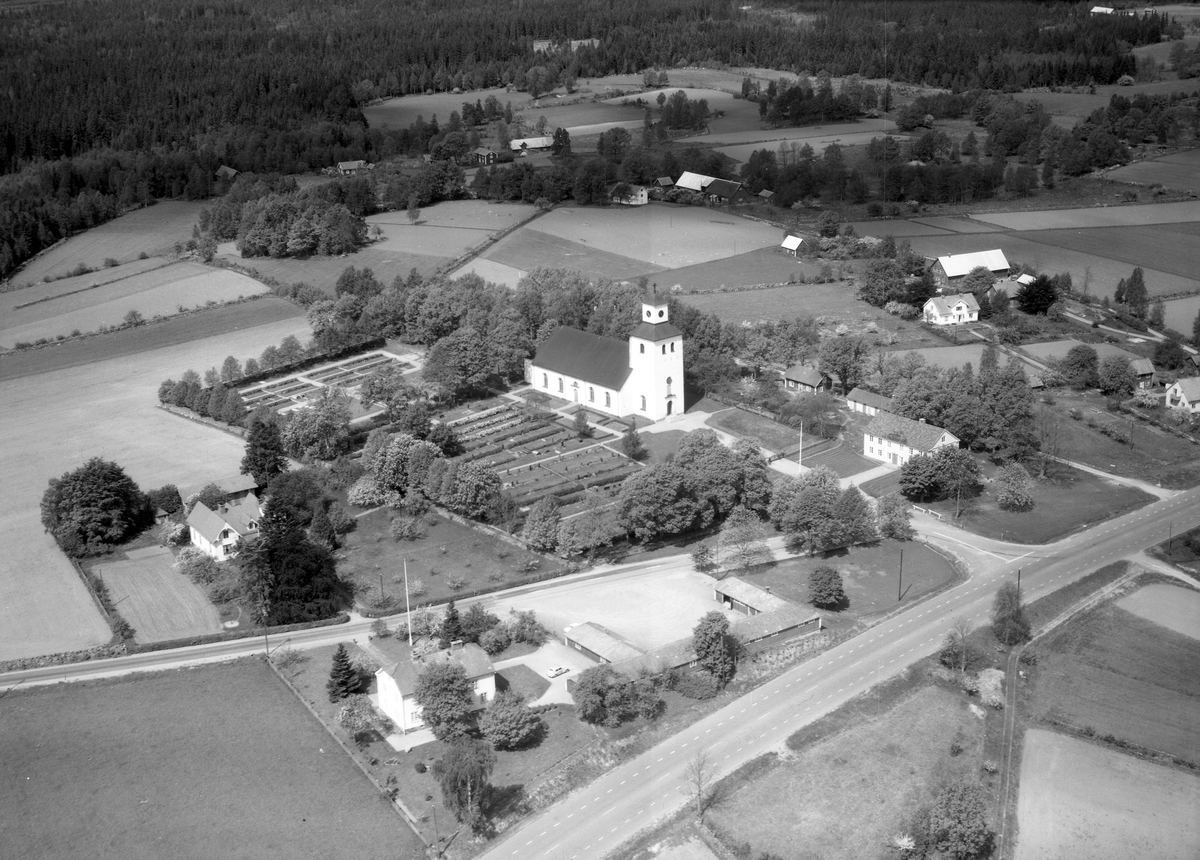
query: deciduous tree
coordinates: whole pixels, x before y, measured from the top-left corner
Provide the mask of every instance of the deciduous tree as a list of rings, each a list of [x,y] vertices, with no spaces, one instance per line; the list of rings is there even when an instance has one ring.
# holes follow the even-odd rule
[[[862,381],[869,351],[865,340],[859,336],[846,335],[826,338],[821,344],[819,352],[819,366],[821,370],[838,378],[843,393],[848,392]]]
[[[484,712],[480,720],[480,729],[484,737],[498,750],[508,750],[517,749],[527,745],[539,735],[543,727],[543,721],[529,709],[524,697],[512,691],[505,690],[499,692]]]
[[[719,555],[722,565],[731,571],[742,571],[764,563],[771,559],[771,554],[766,542],[766,531],[763,520],[755,513],[738,504],[722,524],[718,540]]]
[[[439,660],[426,665],[419,673],[414,693],[415,700],[421,707],[422,720],[439,740],[450,742],[464,738],[469,734],[471,712],[473,701],[473,688],[462,665],[456,662]]]
[[[152,521],[152,514],[145,495],[118,464],[95,457],[78,468],[50,481],[41,501],[41,521],[67,555],[78,557],[126,540],[138,530]]]
[[[698,659],[699,666],[713,676],[722,685],[726,684],[733,676],[736,670],[737,642],[731,634],[728,620],[721,612],[713,610],[705,614],[693,630],[692,643]]]
[[[962,780],[947,785],[937,794],[929,812],[929,835],[936,848],[955,860],[966,860],[985,856],[990,852],[994,835],[988,825],[986,797],[982,788],[976,784]]]
[[[915,530],[911,524],[912,512],[912,507],[899,493],[889,493],[879,499],[877,505],[877,527],[881,537],[897,540],[908,541],[915,537]]]
[[[1005,583],[998,591],[993,603],[992,622],[993,631],[999,641],[1007,645],[1014,645],[1029,638],[1030,626],[1025,614],[1017,587],[1014,583]]]
[[[820,551],[831,545],[837,535],[838,526],[833,513],[841,494],[840,482],[836,474],[826,467],[817,467],[798,477],[785,477],[777,486],[770,505],[770,518],[777,528],[787,534],[791,543],[807,551]]]
[[[843,581],[840,573],[834,567],[822,566],[815,569],[810,573],[808,585],[809,600],[813,605],[824,608],[836,608],[844,605],[846,601]]]
[[[531,548],[541,551],[550,551],[555,548],[561,516],[559,512],[557,500],[552,496],[546,496],[534,503],[527,516],[523,528],[522,537]]]
[[[459,738],[454,741],[434,766],[434,773],[438,778],[443,797],[443,803],[455,816],[458,821],[475,830],[481,829],[484,819],[484,807],[490,786],[488,781],[495,765],[496,758],[491,746],[484,741],[467,738]]]
[[[997,473],[995,479],[995,497],[1000,508],[1009,511],[1027,511],[1033,508],[1032,482],[1028,473],[1020,463],[1011,462],[1004,465]]]

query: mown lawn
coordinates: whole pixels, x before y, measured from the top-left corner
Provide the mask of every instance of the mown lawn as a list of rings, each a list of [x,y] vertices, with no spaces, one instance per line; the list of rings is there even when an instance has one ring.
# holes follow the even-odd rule
[[[424,858],[424,845],[265,664],[255,658],[229,663],[96,683],[81,683],[11,692],[0,701],[0,809],[0,842],[4,856],[48,860],[153,857],[188,858],[344,858],[348,860]]]

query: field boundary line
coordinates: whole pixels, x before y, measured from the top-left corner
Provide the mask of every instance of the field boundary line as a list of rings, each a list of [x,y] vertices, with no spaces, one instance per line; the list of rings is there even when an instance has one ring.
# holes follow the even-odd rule
[[[275,665],[271,659],[266,658],[265,662],[296,698],[325,730],[341,749],[377,790],[391,805],[419,839],[428,847],[429,843],[421,833],[416,823],[417,819],[398,798],[392,797],[389,791],[371,774],[349,747],[322,718],[285,675]]]
[[[167,260],[157,266],[152,267],[140,272],[125,274],[110,280],[91,284],[91,285],[51,296],[47,296],[14,306],[13,311],[75,295],[145,274],[185,261],[177,260]],[[36,286],[35,283],[29,286]]]

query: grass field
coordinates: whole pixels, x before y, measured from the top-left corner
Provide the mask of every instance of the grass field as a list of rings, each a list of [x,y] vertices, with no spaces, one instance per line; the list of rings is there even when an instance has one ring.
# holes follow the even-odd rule
[[[1152,857],[1156,860],[1190,860],[1200,854],[1200,820],[1194,812],[1200,805],[1200,776],[1146,762],[1101,746],[1044,730],[1030,730],[1024,735],[1018,807],[1019,828],[1014,855],[1015,860],[1054,860],[1071,857],[1086,857],[1092,860],[1124,860],[1131,857]]]
[[[817,150],[817,144],[810,139],[869,133],[876,136],[895,132],[894,124],[887,120],[870,120],[861,122],[833,123],[820,126],[809,126],[774,128],[757,128],[740,131],[718,132],[681,139],[683,143],[703,143],[716,147],[758,143],[760,148],[778,149],[780,144],[796,142],[798,147],[807,142]],[[752,108],[757,111],[757,103],[750,103]]]
[[[1164,320],[1167,327],[1186,334],[1190,334],[1195,320],[1200,311],[1200,295],[1164,302]]]
[[[649,453],[648,460],[652,463],[664,463],[668,457],[673,457],[678,453],[679,445],[687,435],[685,431],[672,430],[662,432],[650,433],[641,433],[640,437],[644,446]]]
[[[1108,174],[1112,178],[1119,181],[1151,185],[1160,184],[1170,189],[1200,192],[1200,151],[1191,150],[1183,152],[1175,153],[1151,160],[1136,162],[1117,169]]]
[[[1200,269],[1200,222],[1186,222],[1155,225],[1025,232],[1017,232],[1004,236],[1004,240],[1017,238],[1125,262],[1132,266],[1140,265],[1186,278],[1193,278]],[[1200,168],[1194,169],[1200,177]]]
[[[666,268],[677,268],[711,261],[759,248],[777,246],[781,238],[778,228],[701,207],[683,207],[653,204],[632,208],[558,208],[536,222],[538,231],[604,251]]]
[[[73,331],[92,332],[106,326],[120,325],[127,313],[136,309],[146,320],[158,315],[168,316],[212,302],[222,303],[265,292],[267,288],[260,282],[233,271],[209,268],[191,263],[178,263],[100,287],[28,306],[6,315],[4,328],[0,330],[0,345],[11,348],[16,343],[70,335]]]
[[[838,132],[791,138],[798,145],[809,144],[818,155],[827,147],[835,143],[845,147],[865,145],[872,139],[881,135],[881,131],[866,131],[860,125],[859,130],[848,132]],[[735,144],[715,147],[717,151],[738,162],[747,162],[754,151],[765,149],[776,151],[779,145],[774,141]],[[706,143],[710,136],[705,136]]]
[[[910,817],[920,805],[931,801],[939,785],[960,776],[973,777],[978,771],[985,724],[968,710],[966,700],[940,688],[925,687],[881,716],[851,728],[790,755],[787,760],[723,800],[708,814],[715,825],[738,841],[751,844],[755,854],[767,852],[786,860],[850,860],[886,856],[886,847],[895,834],[906,830]],[[951,741],[963,747],[960,756],[950,756]]]
[[[456,94],[445,92],[404,96],[386,100],[363,108],[363,112],[371,127],[380,128],[387,126],[393,129],[407,128],[421,115],[427,123],[436,115],[440,123],[444,124],[453,110],[461,113],[463,101],[474,103],[477,99],[482,103],[492,94],[503,104],[512,101],[514,109],[527,98],[524,93],[510,92],[501,87]]]
[[[857,547],[819,557],[793,557],[742,577],[755,584],[770,587],[772,593],[798,604],[808,604],[808,574],[817,567],[833,566],[841,573],[849,604],[842,612],[824,613],[828,627],[890,611],[897,607],[900,550],[904,551],[903,600],[909,602],[952,581],[955,575],[955,568],[946,558],[923,543],[885,540],[875,545]]]
[[[715,414],[705,422],[710,426],[742,438],[754,439],[762,447],[777,453],[782,451],[796,448],[800,442],[799,431],[760,415],[737,408],[729,408]]]
[[[662,271],[663,267],[546,233],[539,229],[528,228],[516,231],[498,242],[484,253],[485,260],[503,265],[515,270],[530,271],[539,267],[577,270],[591,278],[627,279],[654,272]],[[546,219],[541,219],[537,225],[543,224]]]
[[[969,363],[978,372],[985,345],[982,341],[954,346],[945,346],[920,349],[910,349],[887,352],[888,359],[898,358],[911,353],[920,355],[928,366],[935,366],[945,369],[960,368]],[[1022,361],[1027,375],[1041,374],[1041,369]],[[999,357],[1001,367],[1014,360],[1006,354]]]
[[[450,278],[456,279],[470,273],[477,274],[487,282],[498,284],[514,289],[519,285],[520,280],[528,275],[528,270],[506,265],[481,257],[477,257],[450,273]]]
[[[72,293],[114,283],[171,264],[171,259],[162,257],[148,257],[111,267],[107,267],[83,274],[22,286],[15,286],[0,294],[0,314],[7,315],[20,307],[42,301],[58,299]]]
[[[956,231],[928,223],[929,218],[921,221],[900,219],[877,219],[849,223],[859,236],[874,236],[878,237],[891,236],[898,239],[916,236],[939,236],[950,235],[955,232],[999,232],[993,227],[986,227],[984,231]]]
[[[669,275],[660,279],[660,286],[679,285],[682,289],[690,291],[713,291],[728,287],[755,286],[766,284],[787,284],[803,278],[816,278],[819,274],[822,264],[794,258],[775,247],[767,247],[694,266],[672,269]],[[691,300],[684,295],[685,302]]]
[[[108,590],[113,603],[119,606],[118,612],[136,629],[135,641],[142,644],[218,632],[221,628],[219,615],[203,591],[187,577],[172,568],[174,556],[168,549],[159,547],[149,551],[143,550],[136,553],[137,557],[108,562],[95,567]]]
[[[1200,640],[1200,592],[1168,584],[1153,584],[1142,587],[1134,593],[1121,598],[1117,603],[1120,608],[1195,640]]]
[[[369,245],[352,254],[334,257],[317,257],[306,259],[257,257],[244,259],[222,246],[221,255],[223,259],[242,267],[258,277],[269,278],[284,284],[302,282],[326,290],[332,297],[336,281],[347,267],[369,268],[382,283],[389,286],[396,277],[407,277],[413,268],[425,276],[432,275],[452,258],[417,252],[390,251],[377,246]],[[408,225],[401,227],[388,227],[384,229],[384,236],[390,236],[399,231],[409,229]]]
[[[0,822],[0,843],[10,857],[37,858],[253,858],[276,856],[303,858],[423,858],[424,846],[268,668],[256,659],[92,685],[72,684],[9,694],[0,705],[6,729],[0,737],[0,805],[8,812]]]
[[[210,201],[163,201],[152,206],[137,210],[72,237],[31,262],[12,277],[13,283],[19,285],[36,283],[48,276],[57,277],[67,274],[81,263],[99,269],[107,257],[126,263],[141,254],[156,255],[171,249],[175,242],[189,239],[202,209],[209,205]]]
[[[139,327],[60,344],[50,347],[0,355],[0,382],[119,358],[150,350],[160,349],[202,339],[230,334],[237,331],[292,320],[302,326],[303,311],[287,300],[268,297],[249,303],[207,309]]]
[[[305,341],[311,334],[305,318],[292,315],[281,321],[253,327],[253,319],[219,318],[223,334],[181,342],[181,338],[198,337],[194,327],[206,321],[198,315],[181,318],[178,327],[167,329],[152,325],[126,332],[134,339],[117,341],[117,346],[143,350],[105,361],[115,349],[103,337],[81,341],[74,359],[92,349],[87,363],[25,377],[0,382],[0,437],[6,441],[0,452],[0,469],[6,478],[6,491],[0,501],[0,533],[13,537],[0,561],[0,659],[10,659],[91,646],[108,640],[110,635],[76,573],[42,529],[37,506],[49,480],[97,455],[119,463],[144,490],[168,483],[193,484],[235,472],[244,452],[241,439],[158,410],[155,393],[160,382],[191,367],[202,370],[221,362],[226,355],[249,356],[293,333]],[[28,352],[33,359],[44,353],[49,361],[74,344]],[[10,362],[27,358],[23,355],[0,359],[0,370],[11,371]],[[244,313],[266,300],[235,307]],[[245,326],[230,332],[229,324]]]
[[[1200,681],[1193,668],[1200,663],[1200,642],[1109,603],[1058,629],[1036,645],[1039,660],[1032,685],[1030,712],[1034,718],[1059,721],[1080,729],[1091,727],[1098,736],[1111,735],[1121,740],[1200,764],[1200,751],[1196,745],[1196,698],[1200,693]]]
[[[977,213],[970,216],[975,219],[1009,229],[1026,231],[1064,229],[1083,229],[1105,227],[1123,227],[1200,221],[1200,200],[1169,203],[1004,213],[1000,212]]]

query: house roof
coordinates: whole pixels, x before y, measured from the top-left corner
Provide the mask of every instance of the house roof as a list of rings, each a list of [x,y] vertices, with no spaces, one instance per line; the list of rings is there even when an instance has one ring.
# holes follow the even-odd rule
[[[188,498],[198,493],[210,484],[215,484],[224,492],[229,495],[256,490],[258,485],[252,476],[240,475],[229,476],[205,482],[200,484],[188,485],[179,487],[179,491],[182,501],[186,502]]]
[[[810,364],[797,363],[788,368],[783,375],[785,380],[801,383],[816,388],[828,377],[812,365]]]
[[[903,417],[887,411],[880,411],[872,419],[865,431],[869,435],[900,442],[916,451],[928,452],[932,450],[944,433],[956,442],[958,438],[941,427]]]
[[[681,331],[669,322],[653,323],[642,321],[630,332],[630,337],[634,337],[655,342],[682,335]]]
[[[952,278],[964,276],[977,267],[983,266],[993,272],[1007,271],[1011,268],[1001,248],[991,250],[954,255],[942,256],[937,258],[947,276]]]
[[[856,387],[850,391],[847,397],[848,402],[856,402],[868,406],[883,410],[890,410],[892,405],[891,398],[870,391],[862,388]]]
[[[787,601],[781,601],[784,605],[771,611],[741,618],[731,624],[731,631],[744,642],[753,642],[775,634],[789,630],[821,617],[810,609]]]
[[[654,184],[659,187],[671,187],[676,183],[668,176],[664,176],[656,179]]]
[[[521,150],[522,148],[533,149],[539,149],[550,148],[553,144],[553,136],[541,136],[519,139],[510,140],[510,149],[515,150]]]
[[[238,175],[239,171],[227,165],[221,165],[216,172],[216,176],[223,178],[227,178],[231,179],[236,177]]]
[[[353,161],[338,162],[337,166],[339,170],[345,170],[360,169],[366,166],[366,162],[362,160],[355,160]]]
[[[1136,375],[1140,376],[1151,375],[1155,373],[1155,368],[1151,359],[1145,358],[1130,359],[1130,365]]]
[[[769,612],[789,606],[788,602],[758,586],[752,584],[736,576],[728,576],[718,582],[714,586],[714,591],[738,601],[762,613]]]
[[[228,527],[240,536],[245,536],[251,532],[250,523],[255,522],[261,517],[261,510],[257,498],[252,494],[232,505],[223,505],[215,512],[200,501],[196,504],[187,519],[187,524],[212,544],[216,542],[224,529]]]
[[[537,349],[531,365],[615,390],[620,390],[631,373],[628,344],[618,339],[596,335],[571,327],[563,326],[556,329]]]
[[[939,315],[945,315],[953,312],[954,306],[961,301],[965,304],[967,311],[979,311],[978,303],[973,294],[967,293],[932,297],[926,301],[926,306],[932,304]]]
[[[1200,377],[1190,377],[1178,380],[1171,387],[1176,389],[1190,402],[1195,402],[1200,401]]]
[[[678,187],[699,192],[703,192],[708,185],[714,181],[714,178],[706,175],[685,171],[681,175],[674,183],[675,187]]]
[[[775,192],[767,189],[764,189],[758,192],[757,196],[764,199],[769,199],[775,196]]]
[[[473,680],[493,674],[495,670],[493,664],[481,647],[469,642],[458,649],[441,650],[416,659],[398,661],[391,666],[378,670],[388,674],[394,678],[402,695],[410,695],[415,691],[420,672],[432,664],[454,662],[462,666],[468,679]]]
[[[604,627],[593,622],[584,622],[566,627],[563,632],[567,638],[612,663],[641,657],[643,652],[631,645],[616,634]]]
[[[474,149],[473,153],[477,155],[492,155],[496,154],[494,150],[488,147],[481,146]]]
[[[780,246],[786,250],[795,251],[803,244],[804,240],[802,237],[792,235],[788,235],[782,242]]]
[[[741,183],[723,179],[712,179],[704,189],[704,193],[712,195],[718,196],[724,199],[730,199],[736,195],[741,189]]]

